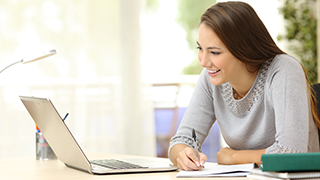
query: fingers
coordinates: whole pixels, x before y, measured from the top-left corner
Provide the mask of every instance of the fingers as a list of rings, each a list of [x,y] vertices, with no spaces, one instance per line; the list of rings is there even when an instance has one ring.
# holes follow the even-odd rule
[[[203,169],[204,167],[204,165],[207,160],[207,156],[205,154],[201,153],[199,153],[200,159],[200,164]]]
[[[178,167],[183,170],[190,171],[197,170],[198,168],[199,170],[198,165],[200,165],[199,161],[196,155],[194,150],[192,148],[188,147],[182,151],[180,152],[178,157],[177,162],[179,166]],[[197,161],[197,165],[196,163]]]
[[[184,150],[179,153],[177,160],[177,164],[178,168],[183,170],[190,171],[199,170],[199,166],[203,167],[204,163],[206,162],[207,158],[203,153],[199,153],[200,160],[196,155],[195,150],[189,147],[186,147]]]

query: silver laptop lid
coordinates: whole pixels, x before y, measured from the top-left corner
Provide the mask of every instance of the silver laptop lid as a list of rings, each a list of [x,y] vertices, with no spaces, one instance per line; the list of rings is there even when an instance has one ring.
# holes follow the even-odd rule
[[[75,139],[52,103],[48,98],[29,97],[25,96],[19,96],[24,105],[41,131],[56,155],[59,159],[67,165],[90,172],[91,172],[92,167],[84,153]]]
[[[143,166],[149,168],[125,169],[115,169],[115,170],[91,164],[79,145],[66,125],[51,101],[47,98],[32,97],[24,96],[20,96],[20,98],[23,103],[31,116],[41,131],[55,153],[59,160],[65,163],[67,166],[81,170],[86,171],[93,174],[113,174],[133,172],[153,172],[174,171],[178,169],[177,167],[167,163],[158,162],[153,158],[117,159],[127,162]]]

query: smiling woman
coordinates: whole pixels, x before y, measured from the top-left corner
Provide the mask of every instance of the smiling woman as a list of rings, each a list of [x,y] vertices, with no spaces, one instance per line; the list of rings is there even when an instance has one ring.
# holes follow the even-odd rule
[[[199,159],[196,155],[191,134],[192,130],[196,130],[199,151],[201,151],[201,145],[207,136],[213,124],[217,122],[224,138],[229,147],[220,149],[217,155],[217,163],[225,164],[260,163],[261,155],[265,153],[288,153],[311,152],[319,151],[318,131],[317,125],[320,129],[320,123],[310,86],[303,67],[295,58],[284,53],[275,43],[262,22],[252,7],[248,3],[231,1],[218,3],[208,8],[201,17],[198,38],[199,60],[204,69],[199,78],[189,105],[176,134],[171,140],[169,152],[171,161],[181,169],[188,170],[198,170],[200,166],[203,166],[208,157],[201,153]]]

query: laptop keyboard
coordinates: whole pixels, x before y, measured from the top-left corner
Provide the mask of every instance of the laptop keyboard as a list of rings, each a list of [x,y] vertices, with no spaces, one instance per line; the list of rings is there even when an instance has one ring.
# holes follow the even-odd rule
[[[145,167],[138,165],[126,162],[114,159],[104,159],[102,160],[91,160],[90,162],[93,164],[105,167],[116,170],[117,169],[145,169],[149,167]]]

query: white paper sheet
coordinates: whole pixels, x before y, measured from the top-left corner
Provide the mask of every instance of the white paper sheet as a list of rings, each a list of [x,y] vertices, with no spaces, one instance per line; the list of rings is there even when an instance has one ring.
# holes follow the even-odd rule
[[[200,171],[186,171],[180,170],[176,177],[215,177],[213,176],[222,177],[220,176],[233,177],[245,176],[248,174],[252,172],[250,171],[254,168],[254,164],[250,164],[232,165],[219,165],[216,163],[206,163],[204,168]]]

